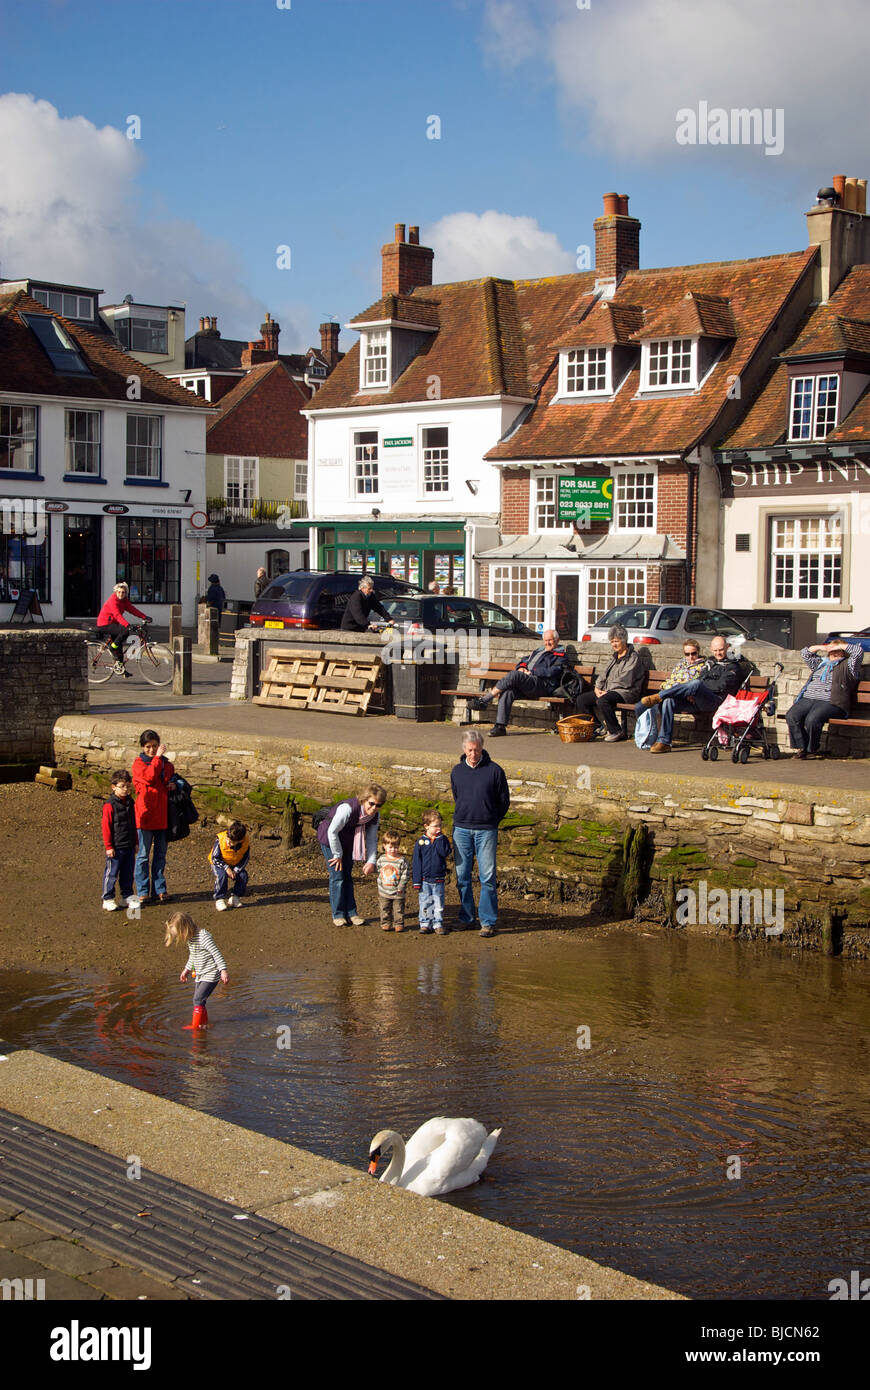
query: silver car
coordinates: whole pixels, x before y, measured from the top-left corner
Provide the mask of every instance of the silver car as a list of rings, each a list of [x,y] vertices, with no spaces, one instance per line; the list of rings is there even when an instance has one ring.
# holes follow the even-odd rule
[[[620,605],[611,610],[597,623],[583,634],[581,640],[606,643],[609,628],[619,622],[627,629],[629,642],[644,645],[682,645],[687,638],[696,640],[705,647],[716,633],[735,640],[734,646],[746,641],[773,649],[775,645],[752,637],[740,622],[722,611],[705,607],[674,604],[640,604]]]

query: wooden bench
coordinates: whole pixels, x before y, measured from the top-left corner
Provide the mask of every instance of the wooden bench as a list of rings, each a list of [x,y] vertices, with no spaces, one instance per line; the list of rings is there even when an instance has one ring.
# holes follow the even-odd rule
[[[853,711],[848,718],[835,718],[828,721],[828,726],[853,727],[865,728],[870,726],[870,719],[858,717],[858,713],[870,713],[866,707],[870,706],[870,680],[863,680],[858,685],[853,701]]]
[[[452,689],[439,691],[442,697],[448,696],[457,699],[471,700],[477,698],[486,691],[487,686],[495,683],[505,675],[516,669],[516,663],[508,661],[499,662],[490,661],[486,667],[476,666],[469,666],[469,677],[479,681],[477,689]],[[542,696],[517,696],[517,700],[525,700],[531,703],[547,704],[558,712],[560,706],[574,704],[564,697],[552,695]],[[595,669],[593,665],[576,663],[571,669],[586,680],[591,682]],[[495,709],[495,701],[491,707]]]
[[[670,676],[670,672],[651,668],[648,674],[645,695],[659,693],[665,681]],[[696,733],[709,732],[712,726],[712,712],[699,711],[693,714]],[[621,712],[622,732],[628,734],[628,715],[634,711],[634,704],[629,702],[621,702],[614,707]],[[766,677],[754,675],[749,678],[749,690],[756,691],[765,689],[767,685]]]

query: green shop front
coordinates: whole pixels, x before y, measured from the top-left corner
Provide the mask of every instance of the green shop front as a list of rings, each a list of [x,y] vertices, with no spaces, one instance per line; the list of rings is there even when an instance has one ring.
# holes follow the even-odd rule
[[[466,540],[464,523],[416,519],[412,521],[349,521],[311,522],[318,535],[317,554],[318,569],[388,574],[424,588],[435,580],[443,588],[452,588],[458,595],[466,592]]]

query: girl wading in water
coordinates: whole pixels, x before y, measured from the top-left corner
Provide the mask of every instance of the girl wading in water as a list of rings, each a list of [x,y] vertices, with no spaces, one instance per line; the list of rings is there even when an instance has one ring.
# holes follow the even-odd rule
[[[337,804],[318,815],[317,838],[329,868],[329,893],[333,922],[335,926],[364,925],[365,920],[357,911],[352,875],[354,862],[363,862],[363,873],[368,876],[375,872],[378,850],[379,809],[385,802],[387,794],[384,788],[372,783],[355,797]]]

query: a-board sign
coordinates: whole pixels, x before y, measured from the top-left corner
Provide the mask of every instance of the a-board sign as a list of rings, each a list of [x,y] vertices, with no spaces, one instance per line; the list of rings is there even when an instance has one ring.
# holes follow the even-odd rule
[[[44,617],[36,590],[30,589],[21,590],[10,619],[10,623],[23,623],[25,619],[29,617],[32,623],[37,616],[44,624]]]

